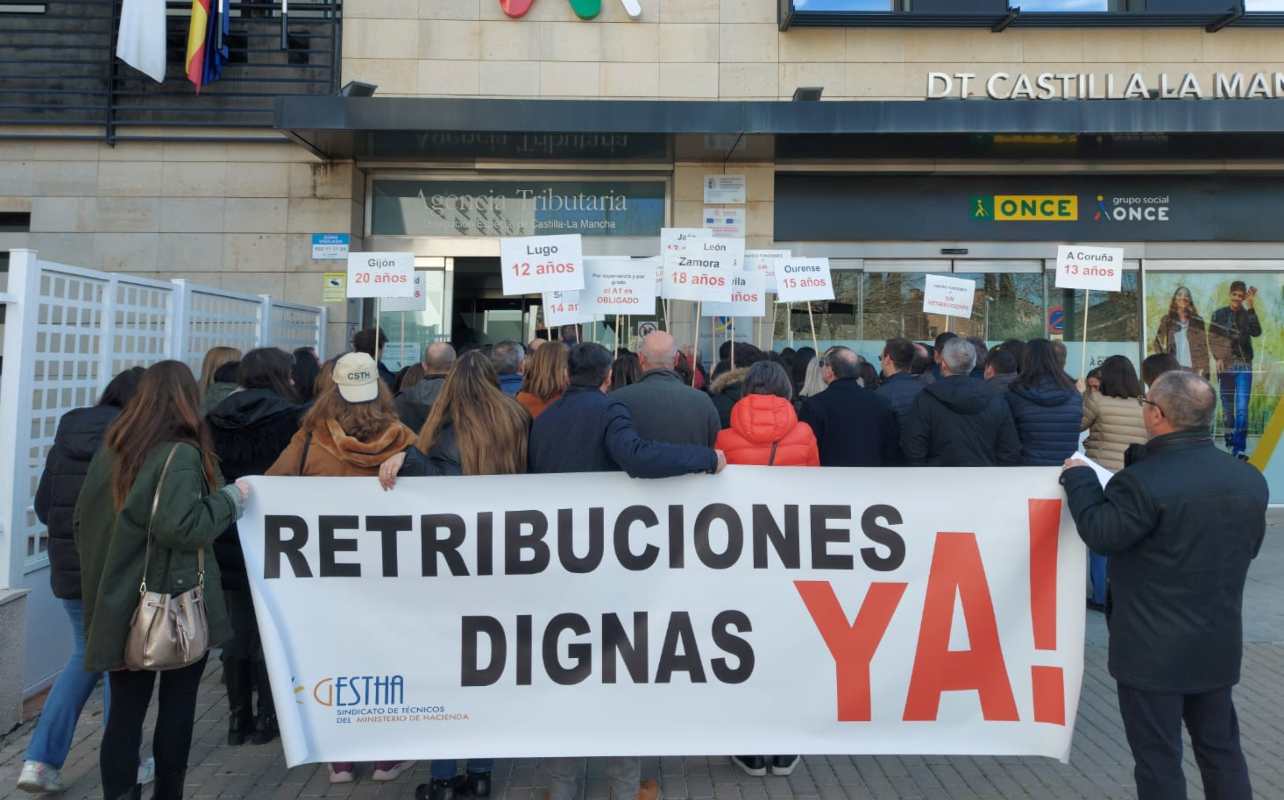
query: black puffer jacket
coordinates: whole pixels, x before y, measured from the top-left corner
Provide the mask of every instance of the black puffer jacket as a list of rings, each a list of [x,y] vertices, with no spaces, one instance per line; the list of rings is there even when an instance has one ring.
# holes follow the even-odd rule
[[[1078,449],[1081,422],[1083,414],[1082,397],[1076,389],[1059,387],[1050,377],[1033,387],[1025,386],[1019,381],[1012,383],[1004,396],[1009,406],[1021,441],[1021,464],[1027,466],[1059,466]]]
[[[1017,465],[1020,461],[1020,444],[1010,411],[1003,397],[989,391],[982,380],[969,376],[948,376],[929,384],[918,394],[902,428],[902,446],[907,463],[912,466],[945,466],[978,467]]]
[[[250,389],[232,393],[207,416],[223,476],[229,484],[243,476],[265,474],[289,444],[298,428],[304,407],[290,402],[267,389]],[[235,524],[215,541],[214,547],[220,570],[223,588],[227,590],[246,590],[248,586],[244,558],[237,536],[237,530]]]
[[[73,517],[75,506],[93,456],[100,446],[107,429],[121,411],[115,406],[101,405],[69,411],[61,419],[40,480],[35,500],[35,509],[38,519],[48,527],[48,556],[50,561],[52,591],[56,598],[72,600],[81,598],[81,570],[79,556],[74,542]]]

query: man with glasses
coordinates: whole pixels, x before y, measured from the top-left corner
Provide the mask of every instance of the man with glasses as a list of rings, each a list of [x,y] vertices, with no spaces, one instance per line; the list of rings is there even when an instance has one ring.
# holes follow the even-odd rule
[[[821,362],[821,376],[828,388],[808,398],[802,404],[798,418],[811,426],[818,442],[821,467],[874,467],[894,465],[900,462],[899,427],[896,416],[889,402],[869,388],[862,387],[858,381],[861,359],[852,349],[838,345],[827,350]]]
[[[1144,458],[1116,474],[1103,490],[1094,472],[1078,459],[1067,459],[1061,478],[1080,537],[1094,551],[1109,556],[1109,668],[1116,681],[1121,714],[1132,753],[1139,800],[1185,800],[1187,793],[1182,768],[1182,720],[1190,733],[1206,796],[1223,800],[1252,800],[1249,773],[1241,747],[1231,688],[1239,681],[1242,656],[1242,598],[1249,566],[1264,540],[1268,488],[1263,476],[1254,468],[1213,447],[1211,428],[1217,398],[1212,386],[1195,373],[1174,370],[1157,378],[1143,402],[1143,419],[1150,438]]]
[[[881,355],[880,363],[883,379],[876,391],[877,395],[888,401],[902,424],[909,412],[917,395],[926,385],[911,372],[916,355],[916,346],[906,338],[894,338],[887,341]]]

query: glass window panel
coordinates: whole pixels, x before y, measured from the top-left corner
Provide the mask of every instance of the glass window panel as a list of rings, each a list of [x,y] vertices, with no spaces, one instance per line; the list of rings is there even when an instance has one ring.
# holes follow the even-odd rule
[[[825,11],[891,11],[893,7],[893,0],[795,0],[794,5],[795,10],[812,12]]]
[[[859,313],[861,272],[852,270],[836,270],[832,273],[836,300],[811,302],[812,318],[808,318],[808,303],[777,304],[768,313],[775,313],[775,337],[777,347],[782,348],[791,344],[795,347],[812,344],[812,319],[814,319],[816,335],[821,350],[836,344],[844,344],[855,348],[860,340]]]
[[[1139,316],[1138,273],[1130,270],[1123,273],[1120,293],[1090,292],[1087,325],[1086,369],[1090,371],[1112,355],[1126,355],[1138,369],[1138,343],[1141,337]],[[1050,271],[1046,275],[1048,296],[1047,321],[1047,335],[1064,340],[1068,353],[1066,371],[1076,378],[1083,376],[1085,362],[1083,341],[1084,321],[1084,292],[1080,290],[1060,289],[1054,287],[1055,275]]]
[[[1271,466],[1283,419],[1275,419],[1284,386],[1284,306],[1284,273],[1237,273],[1233,271],[1210,272],[1146,273],[1147,354],[1168,351],[1197,371],[1207,371],[1220,397],[1214,424],[1214,439],[1223,448],[1248,455],[1266,473],[1274,497],[1284,490],[1284,471]],[[1232,283],[1243,280],[1248,296],[1242,301],[1232,295]],[[1260,335],[1253,335],[1247,312],[1250,297]],[[1183,314],[1184,296],[1187,289],[1193,311]],[[1180,322],[1185,317],[1186,344],[1180,342]],[[1284,465],[1284,455],[1274,459]],[[1238,302],[1242,311],[1232,312]]]
[[[439,270],[421,271],[424,276],[428,309],[421,312],[407,312],[385,311],[380,315],[380,328],[389,338],[382,357],[383,363],[394,372],[419,361],[428,343],[445,339],[444,298],[445,272]]]
[[[1259,11],[1267,11],[1284,12],[1284,0],[1246,0],[1245,9],[1250,12]]]
[[[1061,12],[1098,13],[1107,11],[1109,5],[1108,0],[1023,0],[1018,3],[1011,3],[1021,7],[1022,13],[1035,12]]]

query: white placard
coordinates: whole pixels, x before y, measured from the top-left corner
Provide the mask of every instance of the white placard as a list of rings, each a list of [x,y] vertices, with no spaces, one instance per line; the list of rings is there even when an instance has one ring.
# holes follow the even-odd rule
[[[586,310],[581,303],[581,291],[575,291],[549,292],[543,293],[543,305],[545,324],[550,327],[565,325],[583,324],[595,321],[594,315]]]
[[[710,204],[742,204],[746,203],[747,185],[747,179],[745,175],[707,175],[704,180],[704,202]]]
[[[704,216],[703,227],[711,232],[713,236],[721,238],[744,238],[746,234],[745,217],[745,210],[738,208],[704,208]]]
[[[409,298],[414,296],[414,254],[409,252],[365,252],[361,253],[350,253],[347,260],[347,298]]]
[[[584,285],[582,238],[579,234],[567,235],[523,237],[501,239],[501,269],[504,295],[521,295],[554,291],[581,290]]]
[[[689,239],[712,238],[712,232],[702,228],[663,228],[661,232],[661,252],[657,266],[657,296],[666,297],[663,290],[664,284],[665,262],[668,252],[680,249],[682,243]]]
[[[386,312],[420,312],[429,310],[429,300],[426,289],[426,273],[422,271],[415,271],[413,278],[414,295],[409,298],[398,298],[390,299],[382,304],[382,310]]]
[[[976,284],[973,280],[930,274],[925,277],[925,285],[923,311],[926,314],[937,314],[955,317],[970,318],[972,314]]]
[[[732,294],[731,301],[727,303],[713,302],[705,302],[702,307],[703,316],[746,317],[765,317],[765,304],[764,277],[760,272],[746,270],[732,276]]]
[[[611,258],[585,258],[585,287],[581,292],[581,297],[587,310],[597,314],[654,314],[656,299],[654,273],[654,266],[650,259],[636,260],[625,257]]]
[[[664,278],[662,295],[666,298],[699,302],[729,302],[731,298],[731,277],[742,270],[744,251],[744,240],[703,237],[678,241],[664,252]]]
[[[1124,261],[1124,252],[1123,248],[1087,247],[1072,245],[1058,246],[1055,286],[1061,288],[1114,292],[1120,292]]]
[[[829,258],[804,258],[792,257],[781,261],[777,264],[777,301],[786,303],[819,300],[834,300],[834,291]]]
[[[954,470],[895,468],[865,469],[731,466],[720,473],[641,482],[618,473],[403,478],[387,493],[371,478],[256,477],[238,528],[288,767],[303,763],[481,757],[694,756],[760,753],[959,754],[1068,758],[1080,703],[1084,663],[1086,549],[1076,532],[1055,469]],[[627,532],[620,543],[589,547],[600,530]],[[708,519],[727,546],[704,546]],[[925,503],[922,487],[934,481],[933,498]]]
[[[768,293],[773,293],[777,292],[776,274],[780,264],[791,257],[791,252],[787,250],[747,250],[745,254],[745,271],[756,271],[762,274],[764,278],[764,285],[763,290]]]

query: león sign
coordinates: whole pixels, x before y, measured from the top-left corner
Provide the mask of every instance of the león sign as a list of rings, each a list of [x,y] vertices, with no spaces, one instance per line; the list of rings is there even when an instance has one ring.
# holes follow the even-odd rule
[[[602,6],[602,0],[569,0],[570,5],[575,14],[582,19],[588,20],[596,18],[600,14]],[[499,0],[499,5],[506,15],[515,18],[519,18],[525,16],[534,4],[534,0]],[[639,19],[642,13],[640,0],[620,0],[624,10],[631,19]]]

